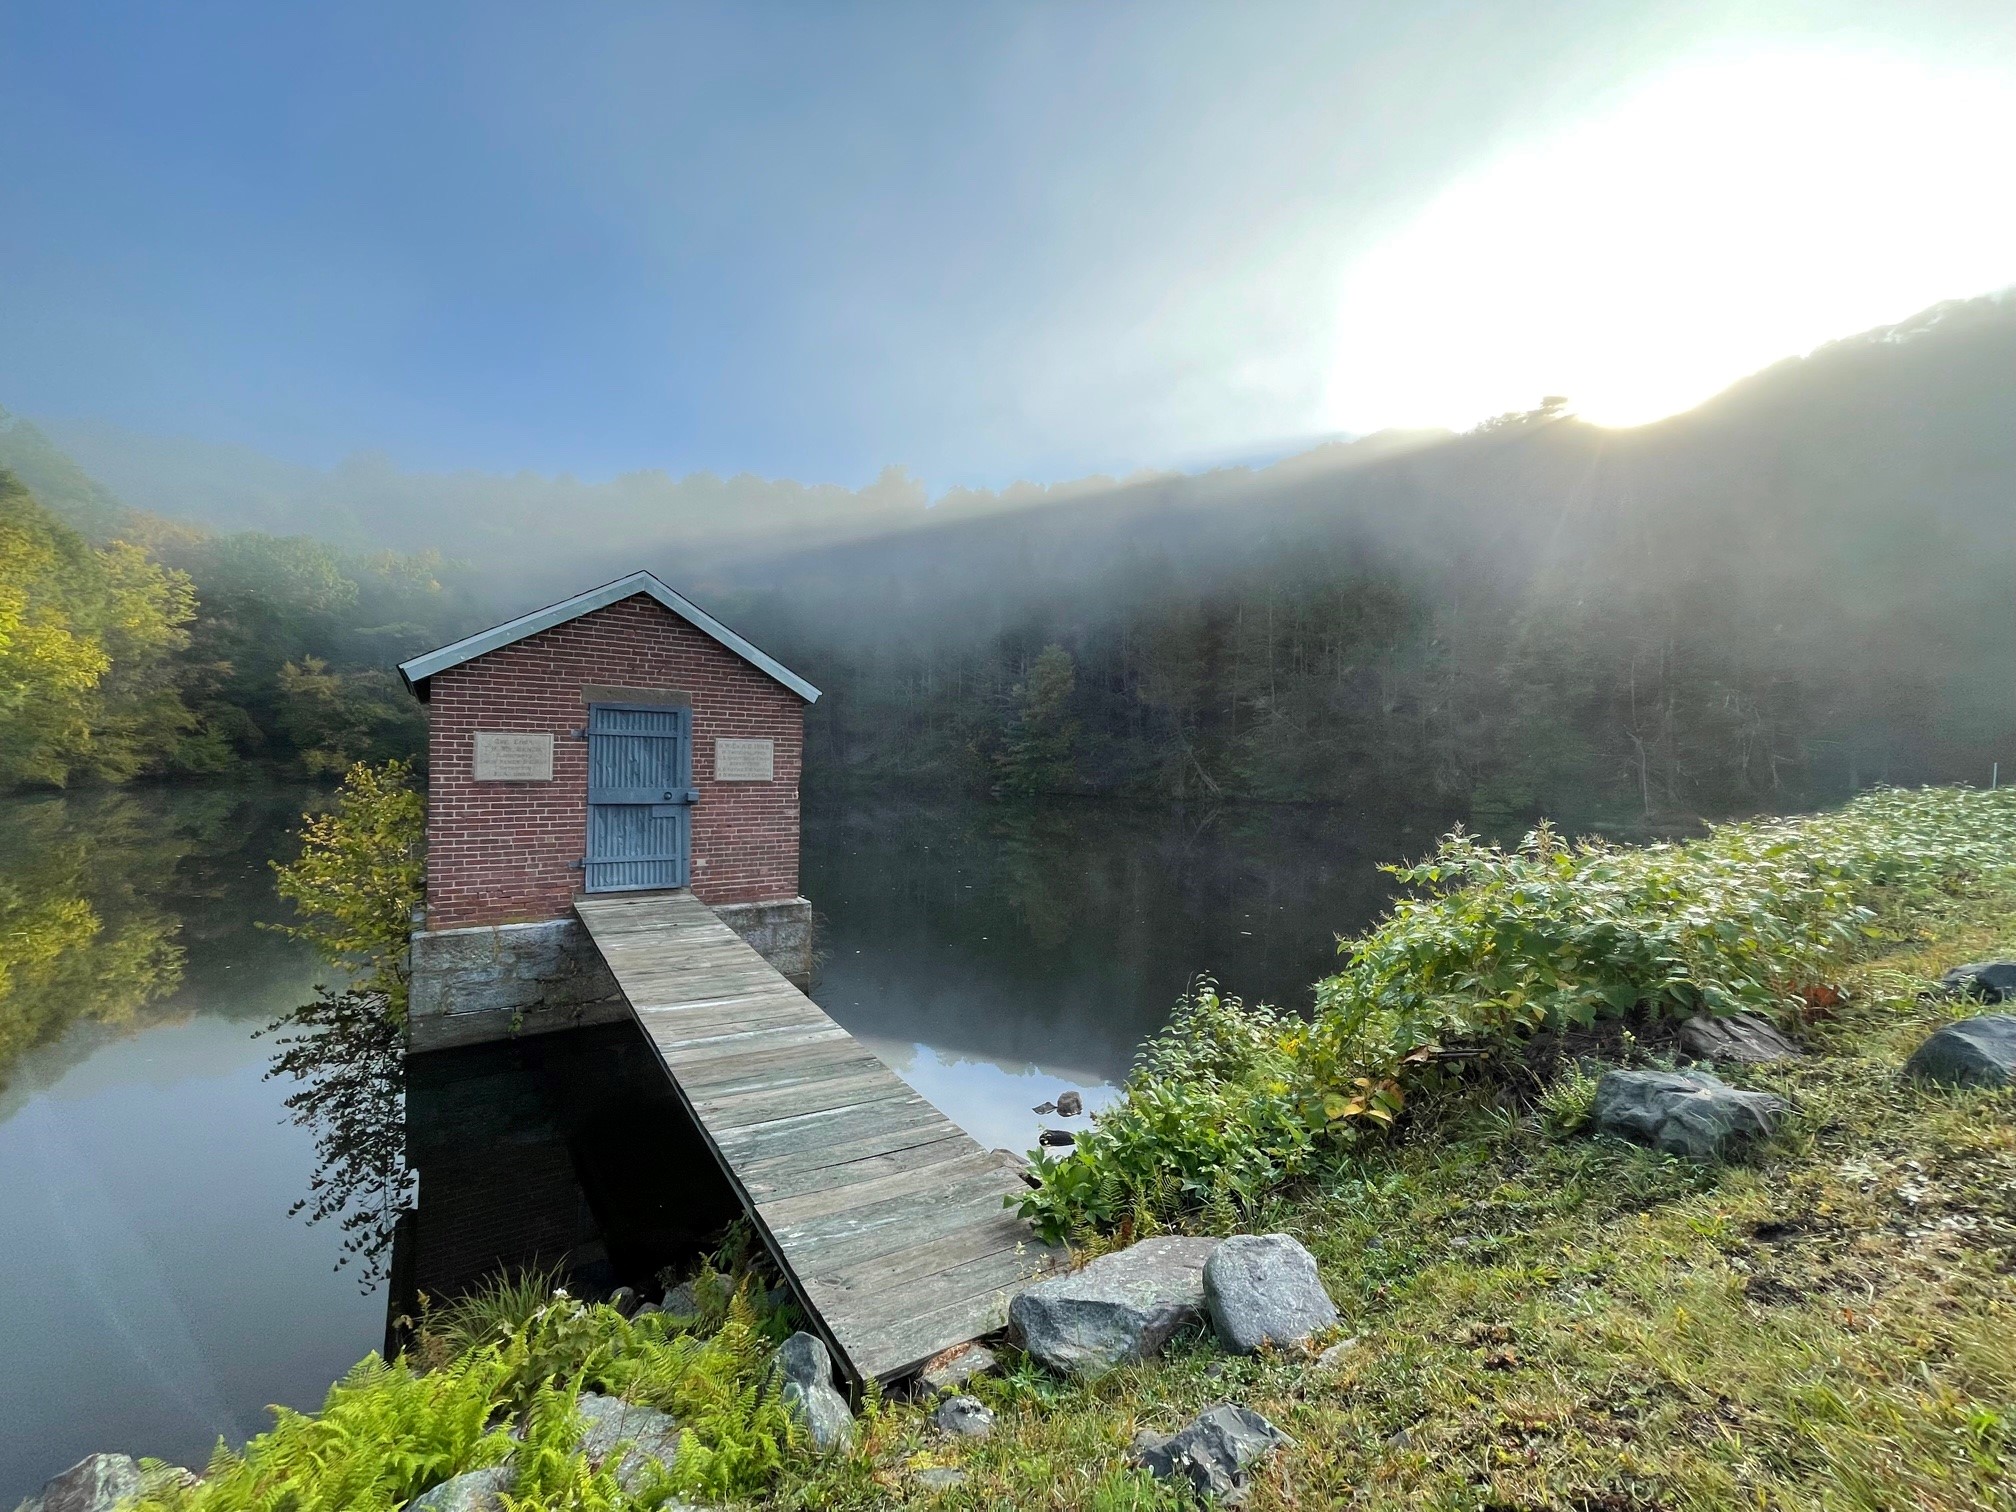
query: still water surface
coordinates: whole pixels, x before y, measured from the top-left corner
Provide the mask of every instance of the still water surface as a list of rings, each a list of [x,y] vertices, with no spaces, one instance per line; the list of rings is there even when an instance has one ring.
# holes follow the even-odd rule
[[[200,1464],[220,1435],[235,1442],[262,1428],[268,1403],[313,1407],[335,1377],[385,1338],[388,1287],[369,1260],[345,1260],[342,1232],[292,1212],[318,1171],[318,1143],[282,1106],[294,1083],[267,1075],[276,1042],[259,1034],[329,975],[300,945],[262,926],[284,917],[268,870],[312,790],[179,790],[0,801],[0,966],[14,982],[0,999],[0,1507],[91,1450],[114,1449]],[[1209,972],[1229,991],[1298,1007],[1333,958],[1335,935],[1360,927],[1387,897],[1377,862],[1424,848],[1436,822],[1301,808],[1176,813],[1068,803],[1021,813],[977,805],[851,802],[807,814],[803,883],[822,920],[816,999],[984,1145],[1027,1149],[1043,1121],[1031,1109],[1072,1087],[1098,1108],[1191,978]],[[665,1117],[628,1029],[429,1058],[413,1077],[412,1150],[421,1173],[418,1233],[455,1233],[465,1271],[501,1219],[517,1236],[556,1221],[562,1250],[616,1279],[642,1279],[700,1219],[690,1195],[648,1179],[667,1162],[635,1158]],[[569,1203],[558,1219],[535,1213],[523,1187],[501,1209],[478,1188],[506,1144],[519,1178],[547,1158]],[[413,1282],[414,1245],[384,1257]]]

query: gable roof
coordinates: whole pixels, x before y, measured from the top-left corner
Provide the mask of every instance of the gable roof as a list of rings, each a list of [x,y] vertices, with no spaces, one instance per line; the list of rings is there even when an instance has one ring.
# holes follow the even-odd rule
[[[426,681],[443,671],[638,594],[644,594],[807,701],[816,702],[821,691],[671,589],[648,570],[638,572],[532,612],[399,664],[399,671],[409,689],[424,700]]]

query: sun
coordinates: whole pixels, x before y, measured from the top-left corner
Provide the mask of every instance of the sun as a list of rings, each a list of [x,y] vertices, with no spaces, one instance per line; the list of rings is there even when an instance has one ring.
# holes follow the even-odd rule
[[[2016,86],[2008,76],[1863,56],[1806,53],[1706,62],[1676,70],[1568,133],[1508,153],[1441,193],[1414,221],[1347,269],[1339,302],[1327,414],[1339,429],[1360,432],[1405,425],[1463,425],[1561,393],[1588,421],[1633,426],[1691,407],[1740,376],[1836,337],[1900,319],[1938,301],[2016,284]]]

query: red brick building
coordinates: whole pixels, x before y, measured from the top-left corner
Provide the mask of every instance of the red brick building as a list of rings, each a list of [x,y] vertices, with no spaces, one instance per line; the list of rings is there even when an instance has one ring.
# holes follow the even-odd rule
[[[594,1018],[570,1011],[613,993],[591,951],[583,957],[570,909],[577,893],[688,887],[791,976],[810,972],[810,906],[798,893],[799,805],[804,709],[819,691],[646,572],[640,572],[405,662],[400,673],[429,708],[428,882],[425,913],[413,940],[415,1047],[491,1036],[462,1021],[445,1040],[423,1018],[504,1011],[520,1026],[560,1027]]]

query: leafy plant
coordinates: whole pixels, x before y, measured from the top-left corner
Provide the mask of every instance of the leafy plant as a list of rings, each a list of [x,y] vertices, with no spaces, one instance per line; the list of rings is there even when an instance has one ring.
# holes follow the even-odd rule
[[[377,765],[354,764],[345,775],[334,809],[305,819],[301,855],[293,862],[275,863],[278,892],[296,906],[300,921],[281,930],[310,942],[330,960],[356,973],[358,987],[383,993],[390,1013],[403,1021],[407,994],[406,951],[414,913],[425,892],[425,802],[408,761],[390,761]]]
[[[1539,1029],[1579,1026],[1628,1014],[1790,1014],[1835,991],[1834,976],[1882,942],[1909,934],[1959,897],[2016,888],[2016,792],[1945,789],[1873,791],[1831,814],[1720,825],[1692,842],[1625,847],[1593,839],[1569,843],[1544,824],[1510,850],[1452,832],[1425,861],[1387,869],[1411,890],[1371,932],[1343,945],[1344,969],[1319,984],[1310,1021],[1239,1003],[1202,982],[1143,1053],[1120,1101],[1062,1158],[1034,1155],[1039,1186],[1019,1206],[1052,1241],[1113,1227],[1136,1204],[1164,1217],[1244,1208],[1375,1130],[1392,1124],[1407,1102],[1454,1076],[1463,1056],[1488,1057]]]

